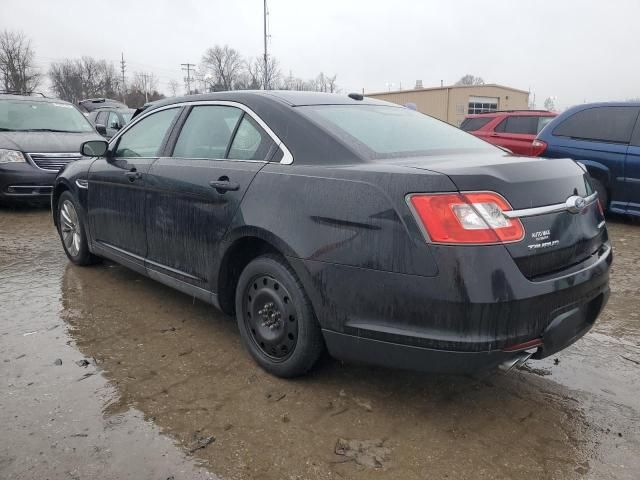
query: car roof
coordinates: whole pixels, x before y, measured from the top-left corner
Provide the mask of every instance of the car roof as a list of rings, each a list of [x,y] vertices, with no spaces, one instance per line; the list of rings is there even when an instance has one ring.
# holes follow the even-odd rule
[[[236,101],[242,103],[246,102],[249,103],[253,100],[266,99],[291,106],[316,105],[351,105],[358,104],[391,106],[403,108],[399,105],[366,97],[356,94],[353,96],[360,96],[362,100],[355,99],[346,94],[300,91],[266,90],[237,90],[235,91],[228,91],[193,95],[178,97],[174,97],[153,102],[147,108],[151,110],[160,107],[177,103],[205,101]]]
[[[482,113],[476,114],[470,114],[465,117],[467,118],[476,118],[504,116],[554,116],[558,115],[558,113],[546,110],[526,110],[505,110],[489,112]]]

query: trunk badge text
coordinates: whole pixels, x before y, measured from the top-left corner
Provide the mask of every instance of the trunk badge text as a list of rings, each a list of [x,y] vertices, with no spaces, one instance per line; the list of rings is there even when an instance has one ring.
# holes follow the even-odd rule
[[[531,244],[526,247],[531,250],[551,247],[555,246],[559,244],[559,240],[549,240],[552,232],[548,229],[531,233],[531,237],[538,243]]]

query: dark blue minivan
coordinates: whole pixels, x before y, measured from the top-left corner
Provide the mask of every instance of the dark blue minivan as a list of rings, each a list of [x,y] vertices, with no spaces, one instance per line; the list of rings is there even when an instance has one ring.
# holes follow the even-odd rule
[[[534,150],[537,155],[549,158],[572,158],[585,166],[593,180],[593,186],[598,191],[602,207],[613,212],[640,215],[640,122],[639,117],[640,103],[615,103],[610,102],[586,104],[574,107],[559,115],[540,132],[534,142]]]

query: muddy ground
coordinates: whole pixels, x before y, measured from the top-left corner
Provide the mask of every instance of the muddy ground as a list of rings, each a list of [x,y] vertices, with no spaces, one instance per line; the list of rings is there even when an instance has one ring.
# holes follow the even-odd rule
[[[109,262],[83,269],[67,262],[46,210],[0,210],[0,479],[183,479],[200,478],[245,479],[438,479],[577,478],[640,479],[640,225],[615,218],[608,222],[615,249],[611,299],[595,328],[580,342],[553,358],[540,362],[530,361],[524,370],[478,378],[447,377],[350,365],[328,359],[309,377],[290,381],[277,379],[261,371],[243,350],[234,321],[202,303]]]

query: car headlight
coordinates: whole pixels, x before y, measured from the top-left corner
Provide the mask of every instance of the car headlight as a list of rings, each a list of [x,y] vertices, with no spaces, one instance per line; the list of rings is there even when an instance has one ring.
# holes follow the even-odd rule
[[[24,155],[19,151],[3,149],[0,149],[0,164],[5,163],[22,163],[26,162]]]

